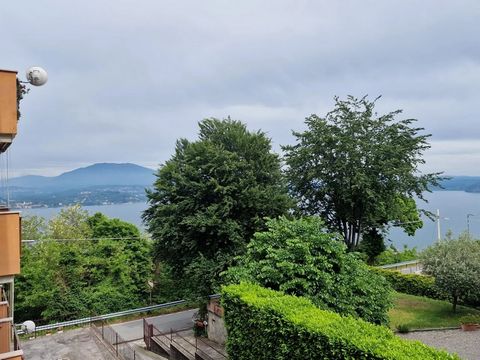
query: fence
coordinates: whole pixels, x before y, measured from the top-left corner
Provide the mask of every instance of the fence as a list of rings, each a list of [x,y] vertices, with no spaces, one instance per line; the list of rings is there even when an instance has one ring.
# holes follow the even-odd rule
[[[101,338],[106,345],[114,352],[117,358],[124,360],[136,360],[136,353],[134,349],[130,346],[128,342],[123,339],[112,327],[106,324],[104,320],[99,321],[90,323],[92,328],[99,338]]]
[[[40,326],[35,327],[35,337],[37,332],[41,331],[45,331],[62,328],[70,326],[74,326],[92,323],[92,322],[114,318],[128,315],[141,313],[149,311],[172,307],[174,306],[186,304],[186,300],[180,300],[176,301],[139,308],[126,310],[124,311],[97,316],[89,317],[73,320],[46,325]],[[18,329],[18,335],[22,335],[26,332],[22,329]],[[18,327],[22,325],[17,324]]]
[[[192,358],[208,359],[227,359],[227,355],[218,350],[208,343],[195,335],[194,341],[191,337],[182,335],[179,333],[192,329],[170,329],[170,332],[164,332],[158,329],[154,324],[150,323],[147,319],[143,319],[144,339],[147,350],[154,351],[154,348],[161,348],[162,351],[170,355],[173,352],[179,352]]]

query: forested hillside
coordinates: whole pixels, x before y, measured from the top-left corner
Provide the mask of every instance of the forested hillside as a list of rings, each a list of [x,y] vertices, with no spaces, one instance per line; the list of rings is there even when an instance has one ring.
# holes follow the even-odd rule
[[[452,176],[448,178],[450,179],[443,180],[441,183],[442,188],[437,188],[434,190],[453,190],[471,192],[480,192],[480,176]]]
[[[133,164],[100,163],[73,170],[54,177],[38,176],[23,176],[9,180],[10,190],[10,203],[13,208],[58,207],[75,204],[90,205],[99,205],[142,202],[146,201],[145,189],[151,186],[154,180],[153,170]],[[0,197],[0,202],[2,202],[3,193]]]

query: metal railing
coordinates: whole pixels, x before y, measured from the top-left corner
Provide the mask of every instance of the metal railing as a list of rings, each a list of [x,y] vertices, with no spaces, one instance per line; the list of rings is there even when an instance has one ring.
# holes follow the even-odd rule
[[[185,300],[179,300],[177,301],[169,302],[167,303],[154,305],[112,313],[96,316],[89,317],[51,324],[36,327],[34,332],[40,331],[44,331],[73,326],[87,324],[97,321],[110,319],[113,318],[155,310],[186,304],[188,302]],[[22,335],[26,333],[23,329],[19,329],[17,334]],[[22,325],[18,324],[16,326],[20,327]]]
[[[110,326],[103,320],[100,321],[91,323],[91,327],[97,335],[110,349],[115,355],[118,359],[127,360],[136,360],[136,354],[135,349],[132,348],[127,341],[126,341]]]
[[[227,355],[212,346],[205,341],[198,337],[196,337],[194,342],[183,336],[179,333],[187,330],[191,330],[191,328],[177,329],[170,329],[170,333],[159,330],[154,324],[150,323],[147,319],[143,319],[144,341],[147,346],[147,350],[151,350],[151,346],[152,338],[164,345],[166,349],[170,348],[171,343],[178,349],[186,353],[194,358],[196,353],[199,352],[206,355],[211,358],[213,358],[210,354],[214,353],[216,354],[215,358],[227,359]]]
[[[151,325],[152,329],[152,335],[151,337],[156,339],[159,343],[160,342],[168,348],[169,347],[171,342],[172,342],[173,330],[171,329],[170,333],[163,332],[161,331],[153,325]]]

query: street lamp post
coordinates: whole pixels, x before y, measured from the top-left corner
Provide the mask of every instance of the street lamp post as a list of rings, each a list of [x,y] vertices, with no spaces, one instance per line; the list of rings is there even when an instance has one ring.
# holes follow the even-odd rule
[[[441,217],[440,215],[440,211],[438,208],[436,212],[437,230],[437,240],[440,241],[441,241],[441,232],[440,221],[441,219],[446,220],[450,220],[449,218],[445,217]]]
[[[437,240],[439,241],[441,240],[441,236],[440,219],[440,211],[441,210],[437,209]]]

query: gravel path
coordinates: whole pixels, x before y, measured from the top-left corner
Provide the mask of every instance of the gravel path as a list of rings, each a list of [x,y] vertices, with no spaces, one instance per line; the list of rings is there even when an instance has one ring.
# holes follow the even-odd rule
[[[456,353],[464,360],[480,360],[480,331],[444,330],[439,331],[429,331],[413,332],[405,334],[396,334],[403,338],[418,340],[428,345],[436,348],[445,350],[451,353]]]

